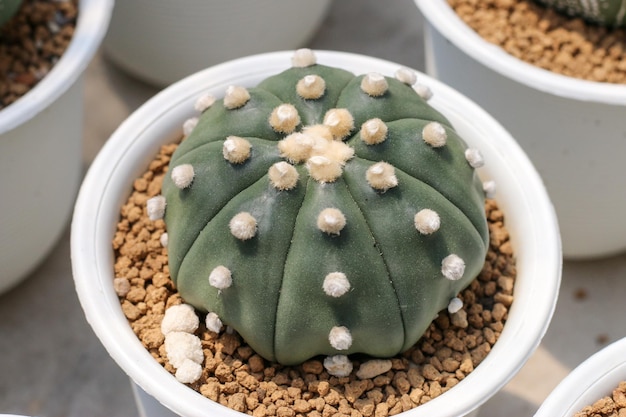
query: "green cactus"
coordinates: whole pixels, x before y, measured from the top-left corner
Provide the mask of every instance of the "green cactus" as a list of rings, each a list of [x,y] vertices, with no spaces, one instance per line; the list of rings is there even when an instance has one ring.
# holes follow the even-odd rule
[[[256,352],[267,359],[290,365],[321,354],[339,360],[359,351],[377,357],[390,357],[407,349],[417,341],[438,313],[481,271],[488,244],[483,185],[474,171],[483,161],[478,151],[467,148],[446,119],[412,88],[414,74],[403,68],[394,79],[375,74],[356,76],[344,70],[316,64],[313,52],[300,49],[294,56],[293,67],[268,78],[254,88],[229,87],[223,100],[208,100],[200,107],[204,112],[173,155],[163,187],[170,273],[183,299],[215,320],[233,327]]]
[[[626,1],[622,0],[536,0],[546,6],[554,8],[571,16],[581,17],[590,22],[611,27],[623,27],[626,23]]]
[[[17,11],[23,0],[0,0],[0,26],[7,22]]]

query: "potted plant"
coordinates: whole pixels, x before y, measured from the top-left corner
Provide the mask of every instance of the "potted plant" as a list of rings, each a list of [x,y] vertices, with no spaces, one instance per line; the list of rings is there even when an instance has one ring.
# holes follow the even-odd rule
[[[601,415],[618,415],[622,415],[626,409],[626,403],[623,399],[626,381],[626,337],[605,347],[590,357],[574,369],[550,394],[536,413],[534,417],[560,417],[596,415],[593,411]],[[617,398],[612,395],[617,390]],[[604,410],[600,406],[604,404]]]
[[[88,321],[111,355],[141,389],[139,396],[147,401],[143,391],[180,416],[205,415],[207,410],[220,415],[241,415],[200,395],[179,382],[148,353],[129,326],[113,286],[114,270],[111,246],[121,207],[128,197],[133,182],[145,169],[162,145],[173,142],[180,135],[182,122],[194,119],[194,102],[208,93],[216,97],[226,96],[228,103],[232,98],[234,109],[247,102],[246,87],[255,86],[268,77],[289,68],[292,52],[279,52],[248,57],[213,67],[189,77],[166,89],[131,116],[112,137],[90,168],[77,202],[72,230],[72,258],[76,288]],[[488,164],[481,168],[481,181],[496,180],[499,188],[497,202],[507,217],[517,262],[518,276],[515,286],[515,302],[500,338],[482,363],[456,386],[440,396],[410,411],[406,415],[452,416],[465,415],[477,408],[507,382],[530,356],[544,334],[553,311],[560,279],[561,253],[555,216],[539,177],[514,140],[487,114],[467,99],[442,84],[423,75],[422,79],[433,91],[432,106],[445,115],[471,148],[479,148]],[[316,53],[320,62],[355,73],[393,74],[398,68],[397,64],[359,55],[324,51]],[[204,180],[189,174],[189,169],[174,169],[177,184],[164,193],[170,195],[170,214],[175,213],[176,195],[192,183],[201,184]],[[209,285],[226,295],[237,276],[215,272],[215,265],[209,265]],[[262,223],[250,228],[245,218],[241,229],[235,221],[234,234],[244,241],[267,229]],[[352,336],[340,328],[329,340],[334,349],[349,352]],[[237,154],[237,138],[231,138],[235,148],[218,141],[220,158]],[[346,294],[340,277],[328,292],[341,296]],[[147,210],[157,218],[163,201],[156,200]],[[255,156],[263,155],[263,144],[251,139]],[[290,109],[282,109],[278,119],[290,121]],[[338,155],[346,155],[342,142],[338,141]],[[393,197],[394,191],[380,189],[379,194]],[[253,104],[259,97],[256,92],[250,93]],[[205,123],[201,120],[194,129],[202,130]],[[194,140],[183,144],[190,149],[194,147]],[[244,86],[242,90],[227,88],[231,85]],[[224,111],[223,104],[218,104],[216,112]],[[354,336],[365,333],[355,327]],[[175,253],[175,242],[167,248]],[[175,268],[176,261],[170,257],[170,265]],[[385,182],[391,190],[395,182]],[[236,321],[223,314],[223,320]],[[368,81],[386,79],[375,76]],[[352,169],[344,159],[346,171]],[[295,168],[304,175],[304,167]],[[334,182],[325,176],[323,182]],[[276,150],[266,155],[272,158]],[[294,153],[288,159],[297,160]],[[473,269],[468,258],[468,270]],[[286,362],[303,360],[299,357]],[[444,305],[450,301],[446,295]]]
[[[0,110],[0,164],[3,174],[0,183],[0,190],[11,197],[0,200],[0,233],[1,238],[0,273],[0,291],[5,291],[27,275],[45,256],[58,239],[67,225],[83,171],[82,150],[82,74],[102,39],[106,30],[112,6],[112,0],[82,0],[79,4],[79,12],[72,41],[56,64],[37,85],[16,101]]]
[[[624,176],[623,166],[618,159],[626,145],[623,139],[622,115],[626,104],[626,86],[575,78],[544,69],[511,55],[503,49],[487,41],[460,19],[447,0],[415,0],[426,20],[425,39],[427,72],[472,98],[489,112],[509,130],[529,155],[541,174],[556,209],[562,234],[564,256],[571,258],[590,258],[610,255],[626,249],[625,229],[620,228],[622,213],[626,206],[626,197],[621,193],[606,192],[620,187],[620,178]],[[617,155],[614,161],[604,159],[610,153]],[[512,97],[516,98],[513,106],[504,105]],[[603,5],[611,2],[598,2]]]
[[[262,2],[251,0],[232,2],[196,0],[184,0],[174,3],[165,0],[146,2],[134,0],[117,3],[112,16],[110,28],[104,42],[104,50],[107,57],[122,69],[144,81],[161,86],[167,85],[204,68],[232,59],[253,54],[301,47],[313,36],[325,16],[332,0],[309,1],[305,0],[267,0]]]

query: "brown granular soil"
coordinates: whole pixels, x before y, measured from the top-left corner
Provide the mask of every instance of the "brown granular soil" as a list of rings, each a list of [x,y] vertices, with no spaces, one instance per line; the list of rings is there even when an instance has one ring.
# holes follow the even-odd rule
[[[597,401],[592,405],[586,407],[582,410],[576,413],[573,417],[626,417],[626,381],[623,381],[613,390],[612,395],[604,397]]]
[[[464,304],[463,309],[453,315],[443,310],[417,344],[406,352],[391,359],[392,368],[385,373],[366,379],[359,379],[354,371],[348,378],[331,377],[325,370],[321,358],[315,358],[297,366],[283,366],[266,361],[257,354],[235,333],[223,332],[219,335],[206,330],[202,316],[199,329],[194,333],[201,339],[204,355],[204,369],[199,382],[188,385],[206,397],[238,411],[260,417],[268,416],[291,417],[303,416],[314,417],[383,417],[400,413],[422,404],[452,388],[469,374],[486,357],[501,334],[512,302],[516,268],[508,233],[504,225],[503,215],[493,200],[487,200],[486,207],[490,232],[490,246],[481,275],[459,295]],[[143,175],[134,181],[134,189],[123,208],[113,243],[115,255],[114,287],[120,298],[121,307],[132,328],[145,347],[157,361],[174,375],[175,369],[167,360],[160,324],[167,308],[183,302],[170,279],[167,263],[167,250],[159,241],[166,228],[163,220],[149,221],[145,207],[148,199],[159,194],[170,157],[177,145],[165,145]],[[362,355],[352,355],[355,372],[371,359]]]
[[[0,28],[0,110],[12,103],[32,89],[53,67],[67,48],[73,36],[78,12],[78,0],[24,0],[22,5],[16,14]]]
[[[581,19],[566,16],[536,3],[532,0],[447,0],[449,4],[466,24],[487,41],[501,47],[512,56],[544,69],[571,77],[600,82],[617,83],[626,83],[626,29],[612,29],[591,24]]]

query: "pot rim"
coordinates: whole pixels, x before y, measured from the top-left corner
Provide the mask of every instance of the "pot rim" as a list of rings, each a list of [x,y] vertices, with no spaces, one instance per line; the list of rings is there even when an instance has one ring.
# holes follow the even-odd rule
[[[130,191],[133,179],[142,173],[160,145],[171,141],[181,134],[182,121],[194,115],[193,104],[196,98],[207,92],[220,96],[229,84],[245,85],[288,68],[293,51],[281,51],[242,58],[203,70],[172,85],[156,95],[137,110],[117,129],[97,156],[86,176],[77,200],[71,231],[72,266],[76,289],[87,320],[111,356],[142,389],[178,414],[189,417],[206,415],[208,409],[232,417],[243,415],[209,400],[179,382],[151,357],[131,329],[119,306],[119,300],[112,287],[113,274],[111,241],[121,206]],[[524,285],[516,285],[516,301],[501,337],[485,360],[453,389],[425,404],[403,414],[407,416],[451,417],[467,414],[479,406],[511,379],[533,353],[546,331],[555,307],[561,276],[561,249],[556,216],[539,175],[519,146],[497,122],[475,104],[454,90],[423,74],[416,71],[421,82],[431,87],[435,95],[430,102],[452,120],[465,120],[475,138],[496,137],[492,142],[481,142],[483,154],[492,159],[492,165],[508,172],[501,195],[520,194],[515,201],[502,210],[518,218],[525,233],[512,237],[526,249],[518,257],[518,272],[532,278]],[[369,70],[391,75],[400,65],[395,63],[357,54],[327,51],[315,51],[320,63],[344,68],[360,74]],[[163,123],[166,117],[177,120],[177,126],[166,133],[153,125]],[[467,118],[475,115],[471,122]]]
[[[610,395],[612,390],[622,381],[626,381],[626,337],[608,345],[595,353],[580,364],[558,384],[556,388],[552,391],[536,413],[534,417],[565,417],[573,415],[584,407],[592,404],[606,395]]]
[[[25,123],[45,109],[60,97],[83,73],[96,52],[107,30],[113,7],[114,0],[80,0],[78,17],[74,34],[68,47],[59,60],[40,82],[23,96],[0,111],[0,134],[7,132]]]
[[[449,5],[446,0],[414,0],[418,8],[429,23],[449,41],[466,54],[490,69],[495,71],[504,77],[512,79],[531,88],[557,96],[576,100],[596,102],[615,105],[626,105],[626,85],[592,81],[574,78],[543,69],[512,56],[500,47],[485,40],[464,22]]]

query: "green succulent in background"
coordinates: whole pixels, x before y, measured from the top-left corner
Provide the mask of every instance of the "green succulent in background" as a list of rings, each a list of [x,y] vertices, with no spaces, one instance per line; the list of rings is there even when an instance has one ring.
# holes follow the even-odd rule
[[[626,1],[622,0],[536,0],[549,7],[552,7],[571,16],[575,16],[580,17],[590,22],[611,27],[623,27],[626,22]]]
[[[489,238],[485,214],[483,185],[475,171],[483,163],[479,151],[467,147],[446,118],[427,103],[414,86],[415,73],[401,68],[393,79],[376,73],[356,76],[347,71],[318,64],[311,50],[298,50],[294,56],[292,67],[261,82],[256,88],[230,87],[219,101],[205,96],[197,102],[202,116],[186,125],[190,132],[173,155],[157,206],[165,212],[170,273],[184,301],[207,313],[216,332],[223,323],[235,329],[256,352],[267,359],[290,365],[321,354],[340,364],[349,354],[360,352],[376,357],[391,357],[415,344],[440,310],[458,302],[457,294],[477,276],[484,264]]]
[[[17,11],[23,0],[0,0],[0,26],[1,26],[13,17],[13,16]]]

